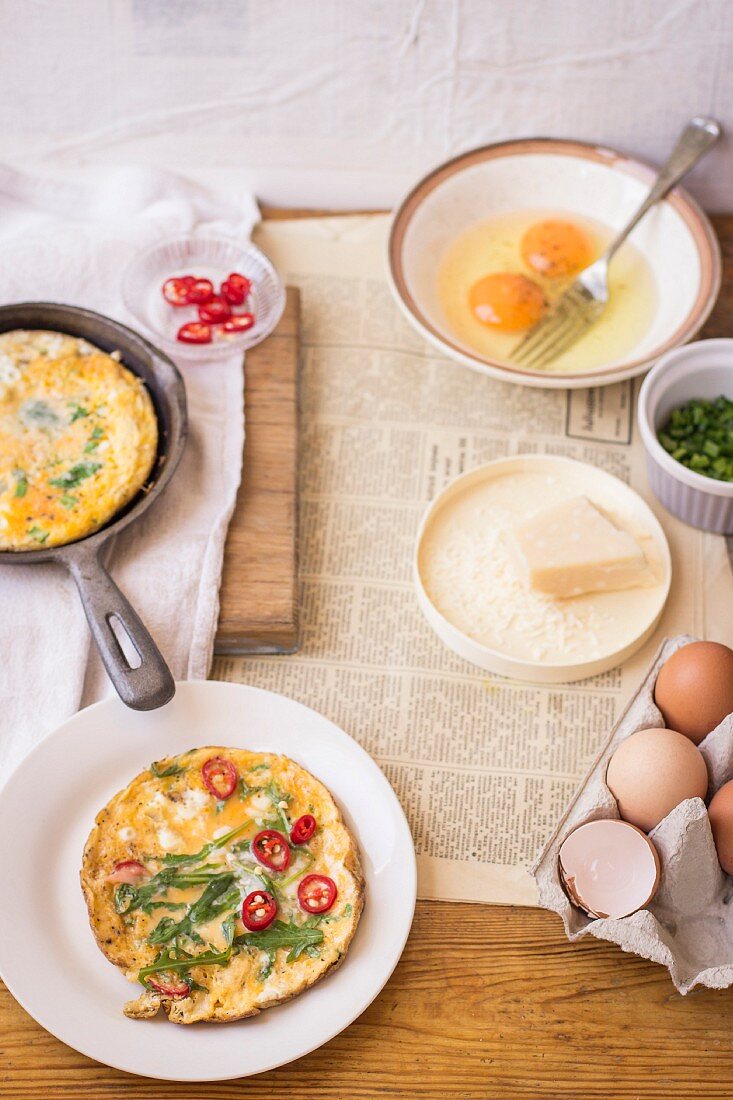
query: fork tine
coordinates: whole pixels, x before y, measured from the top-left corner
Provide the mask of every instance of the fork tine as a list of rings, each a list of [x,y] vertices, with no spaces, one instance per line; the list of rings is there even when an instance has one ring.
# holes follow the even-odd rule
[[[589,322],[581,315],[576,315],[562,330],[557,332],[554,340],[544,344],[541,350],[523,361],[523,365],[536,368],[545,366],[556,359],[585,333],[589,327]]]
[[[591,305],[584,289],[573,284],[558,300],[547,315],[534,325],[511,353],[511,358],[526,365],[529,359],[533,360],[541,354],[542,348],[557,337],[559,328],[565,328],[567,323],[584,319],[586,309]]]
[[[554,307],[551,311],[532,326],[522,339],[511,352],[511,359],[519,363],[524,361],[528,356],[532,356],[538,347],[554,335],[557,329],[567,321],[567,311],[562,307]]]

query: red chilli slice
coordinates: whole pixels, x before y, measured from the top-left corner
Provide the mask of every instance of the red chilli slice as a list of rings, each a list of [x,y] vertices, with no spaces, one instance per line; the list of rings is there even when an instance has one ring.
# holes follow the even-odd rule
[[[221,757],[211,757],[204,763],[201,770],[203,783],[211,794],[220,801],[227,799],[233,794],[237,784],[238,776],[236,770],[231,762]]]
[[[251,292],[251,282],[248,278],[237,272],[233,272],[221,283],[221,293],[231,305],[242,305]]]
[[[315,817],[311,814],[305,814],[298,818],[293,825],[290,834],[291,843],[298,845],[304,844],[312,838],[315,833],[317,826]]]
[[[290,864],[291,854],[287,838],[279,830],[267,829],[259,832],[252,841],[251,850],[260,863],[269,869],[276,871],[284,871]]]
[[[189,982],[172,976],[167,982],[150,976],[147,980],[147,984],[165,997],[173,999],[180,999],[188,996],[191,988]]]
[[[246,928],[250,931],[260,931],[269,926],[275,918],[277,911],[277,903],[272,894],[264,890],[256,890],[245,897],[242,906],[242,920]]]
[[[188,296],[190,288],[195,282],[193,276],[186,276],[182,277],[176,277],[167,279],[161,287],[163,296],[168,303],[176,307],[181,307],[189,304],[190,301]]]
[[[228,321],[231,316],[231,305],[222,297],[215,295],[206,303],[198,306],[198,312],[200,320],[206,323],[215,324]]]
[[[241,333],[246,331],[253,327],[255,322],[254,314],[247,312],[245,313],[231,316],[228,320],[223,323],[222,328],[225,333]]]
[[[210,326],[200,321],[186,323],[178,330],[177,339],[181,342],[200,345],[212,342],[212,331]]]
[[[208,302],[212,297],[214,293],[213,283],[209,279],[203,278],[195,278],[188,288],[188,295],[187,300],[188,304],[194,304],[199,305]]]
[[[327,911],[333,906],[338,894],[335,882],[328,876],[317,874],[312,874],[304,877],[299,884],[297,894],[300,907],[306,912],[313,914],[319,914]]]
[[[119,884],[137,884],[149,874],[142,863],[136,860],[124,860],[115,864],[112,872],[106,876],[106,881],[110,883]]]

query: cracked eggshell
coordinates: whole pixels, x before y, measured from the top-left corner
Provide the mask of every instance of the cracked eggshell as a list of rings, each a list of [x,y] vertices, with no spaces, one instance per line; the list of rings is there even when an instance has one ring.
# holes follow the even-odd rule
[[[705,800],[708,786],[708,775],[705,761],[698,749],[689,738],[671,729],[648,728],[637,731],[622,741],[611,757],[606,774],[606,785],[617,800],[620,817],[647,833],[657,826],[667,814],[686,799],[698,797]]]
[[[647,905],[657,892],[660,876],[660,862],[655,846],[642,831],[624,821],[608,819],[589,822],[574,830],[561,845],[559,853],[560,877],[572,902],[591,917],[619,919],[628,916]]]

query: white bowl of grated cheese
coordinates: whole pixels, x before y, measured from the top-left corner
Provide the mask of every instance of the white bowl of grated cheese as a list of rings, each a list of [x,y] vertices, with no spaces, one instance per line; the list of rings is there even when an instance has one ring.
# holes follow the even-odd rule
[[[664,531],[646,502],[623,481],[596,467],[561,456],[528,454],[497,459],[456,478],[429,505],[418,532],[414,562],[414,579],[421,609],[436,634],[456,655],[489,672],[530,682],[557,683],[587,678],[617,666],[639,649],[654,632],[664,609],[671,581],[671,558]],[[618,528],[631,534],[642,551],[650,571],[646,585],[607,591],[593,591],[559,600],[531,588],[517,563],[514,528],[544,509],[582,495]]]

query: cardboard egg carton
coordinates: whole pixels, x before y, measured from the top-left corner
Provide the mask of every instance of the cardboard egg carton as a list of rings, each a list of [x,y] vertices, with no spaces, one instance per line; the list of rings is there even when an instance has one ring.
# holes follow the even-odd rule
[[[629,952],[666,966],[679,993],[685,994],[697,985],[723,989],[733,984],[733,880],[720,869],[705,804],[698,797],[681,802],[649,835],[659,852],[661,877],[658,893],[646,908],[622,919],[593,919],[571,904],[560,882],[558,864],[561,842],[577,827],[595,819],[620,817],[616,801],[604,782],[610,756],[621,741],[642,728],[665,726],[652,695],[659,669],[678,648],[697,639],[685,635],[664,641],[645,680],[621,716],[531,870],[538,885],[539,904],[560,914],[568,937],[572,942],[588,934],[615,944]],[[708,798],[733,776],[733,715],[729,715],[698,746],[706,761],[710,782]]]

